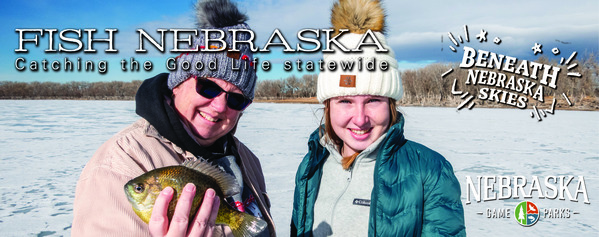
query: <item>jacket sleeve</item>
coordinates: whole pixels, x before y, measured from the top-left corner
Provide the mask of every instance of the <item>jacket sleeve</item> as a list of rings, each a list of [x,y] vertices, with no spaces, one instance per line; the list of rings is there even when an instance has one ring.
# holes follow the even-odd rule
[[[446,159],[434,151],[433,157],[428,166],[427,176],[423,178],[424,197],[422,236],[466,236],[464,221],[464,215],[463,208],[460,197],[461,195],[460,185],[454,174],[452,166]]]
[[[133,211],[131,206],[128,202],[124,192],[123,186],[129,179],[128,177],[115,173],[106,167],[99,166],[86,170],[83,177],[78,181],[74,204],[74,217],[71,235],[74,236],[143,236],[148,234],[148,227]]]
[[[74,216],[71,233],[72,236],[149,236],[148,225],[136,215],[124,192],[124,186],[130,179],[156,167],[176,164],[175,156],[168,151],[160,141],[152,137],[147,137],[144,133],[143,123],[136,123],[110,139],[99,148],[83,169],[77,184],[74,203]],[[152,148],[150,151],[144,148]]]

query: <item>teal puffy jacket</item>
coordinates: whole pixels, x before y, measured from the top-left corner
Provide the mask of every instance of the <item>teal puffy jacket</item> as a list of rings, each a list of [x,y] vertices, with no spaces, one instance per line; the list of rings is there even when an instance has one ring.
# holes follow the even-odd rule
[[[400,115],[400,122],[392,126],[381,144],[381,149],[378,154],[375,167],[374,180],[374,186],[371,195],[371,200],[368,236],[466,236],[463,208],[460,198],[460,185],[454,174],[451,164],[440,154],[420,144],[405,139],[403,133],[404,118]],[[329,153],[319,142],[319,130],[317,129],[310,137],[308,144],[309,150],[299,167],[296,176],[291,229],[291,236],[311,236],[312,232],[314,204],[318,193],[322,171],[322,166]]]

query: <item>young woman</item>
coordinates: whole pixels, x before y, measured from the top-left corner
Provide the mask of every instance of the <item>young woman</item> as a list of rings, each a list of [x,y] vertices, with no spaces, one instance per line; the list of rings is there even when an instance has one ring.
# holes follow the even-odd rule
[[[358,60],[379,62],[384,61],[389,64],[388,70],[368,71],[324,71],[319,74],[317,93],[318,100],[324,104],[324,124],[311,135],[308,143],[309,151],[297,170],[291,228],[291,236],[465,236],[463,209],[460,198],[460,186],[448,161],[438,153],[418,143],[407,140],[404,136],[404,117],[396,110],[396,102],[403,94],[394,53],[387,45],[383,34],[384,16],[379,1],[349,0],[334,4],[332,18],[333,27],[343,35],[339,36],[339,42],[348,48],[355,48],[365,36],[372,38],[374,45],[386,47],[387,52],[377,52],[376,47],[364,48],[361,53],[348,53],[338,50],[324,57],[324,62]],[[342,28],[349,28],[351,33],[343,33]]]

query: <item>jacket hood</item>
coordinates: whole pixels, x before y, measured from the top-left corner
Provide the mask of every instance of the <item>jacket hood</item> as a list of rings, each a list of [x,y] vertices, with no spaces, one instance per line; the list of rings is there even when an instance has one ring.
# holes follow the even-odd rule
[[[388,131],[385,140],[381,141],[382,147],[381,145],[382,151],[389,151],[394,152],[406,143],[406,140],[404,136],[404,130],[405,120],[403,114],[397,110],[398,116],[398,122],[390,127]],[[388,155],[382,154],[382,157],[389,157]]]
[[[213,146],[209,147],[201,147],[189,134],[185,128],[178,114],[165,98],[171,97],[173,93],[168,87],[168,73],[162,73],[152,78],[146,79],[142,84],[138,90],[135,97],[136,103],[136,113],[148,121],[162,136],[181,148],[190,152],[196,156],[202,157],[206,159],[212,159],[216,154],[214,153],[222,153],[223,150],[230,151],[230,149],[223,149],[224,144],[234,145],[234,142],[227,142],[232,140],[232,135],[228,134],[221,139],[217,140]],[[219,157],[223,155],[219,154]]]

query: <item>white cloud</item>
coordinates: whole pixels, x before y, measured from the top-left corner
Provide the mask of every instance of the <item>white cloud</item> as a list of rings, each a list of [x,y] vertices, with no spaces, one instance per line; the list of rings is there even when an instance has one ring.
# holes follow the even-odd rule
[[[514,54],[529,54],[528,50],[534,42],[543,42],[547,47],[566,46],[576,50],[597,50],[599,42],[599,15],[596,11],[599,7],[599,1],[565,2],[553,0],[545,1],[464,1],[458,2],[436,1],[417,1],[411,2],[386,0],[382,2],[386,10],[387,38],[389,45],[396,51],[398,59],[411,61],[426,62],[448,60],[447,53],[442,54],[441,48],[447,52],[452,44],[447,37],[447,32],[452,32],[455,36],[464,35],[463,26],[468,24],[470,36],[470,44],[479,44],[475,37],[482,28],[489,32],[486,46],[495,47]],[[330,10],[334,0],[320,1],[316,0],[294,1],[265,0],[263,1],[242,1],[238,2],[238,7],[250,17],[249,24],[256,34],[255,44],[261,48],[275,29],[279,29],[293,47],[297,42],[296,33],[301,29],[314,28],[330,28]],[[191,10],[180,16],[172,18],[166,18],[143,24],[135,27],[149,30],[159,28],[180,28],[195,27],[195,21]],[[126,34],[135,33],[119,39],[124,39],[122,48],[138,48],[138,36],[133,28]],[[494,36],[502,39],[501,46],[494,46],[492,42]],[[570,45],[564,45],[555,40],[572,43]],[[168,45],[172,48],[172,39],[168,39]],[[272,50],[280,50],[279,46]]]
[[[122,28],[123,30],[122,34],[117,42],[117,48],[122,49],[126,49],[126,52],[121,52],[125,55],[129,55],[133,56],[139,47],[139,39],[140,37],[137,29],[143,29],[159,43],[161,40],[161,35],[155,30],[160,29],[195,29],[195,19],[190,10],[186,13],[179,16],[169,17],[162,17],[162,19],[135,25],[130,25]],[[144,40],[144,48],[149,52],[146,54],[137,54],[136,56],[152,57],[169,55],[168,50],[173,49],[173,33],[165,33],[165,54],[160,53],[153,45],[146,40]],[[182,34],[180,38],[185,38],[189,34]]]

